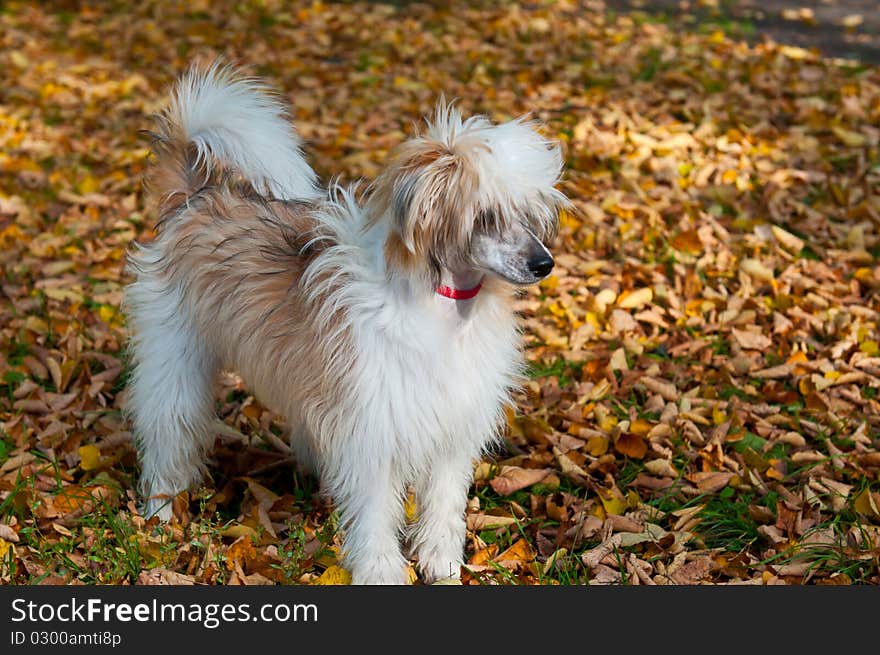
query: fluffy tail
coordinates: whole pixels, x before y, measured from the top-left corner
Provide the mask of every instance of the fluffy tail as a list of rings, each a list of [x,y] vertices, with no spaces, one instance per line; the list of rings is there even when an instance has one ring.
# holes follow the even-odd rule
[[[155,148],[158,160],[150,185],[153,192],[163,196],[159,199],[165,207],[178,205],[207,182],[218,167],[231,169],[249,181],[258,192],[287,200],[316,198],[319,194],[316,175],[303,156],[300,139],[287,119],[285,109],[263,83],[243,76],[231,66],[215,63],[207,68],[193,67],[179,79],[172,92],[170,104],[160,117]]]

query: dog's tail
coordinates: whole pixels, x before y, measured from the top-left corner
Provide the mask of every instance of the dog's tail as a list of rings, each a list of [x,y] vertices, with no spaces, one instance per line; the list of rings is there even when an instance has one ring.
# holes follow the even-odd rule
[[[158,161],[148,185],[165,209],[178,205],[209,181],[219,169],[230,169],[245,178],[259,192],[284,200],[311,199],[318,196],[316,175],[303,156],[300,139],[287,119],[285,110],[276,97],[262,82],[243,76],[233,67],[218,62],[206,68],[194,66],[179,79],[172,92],[169,107],[159,116],[154,149]]]

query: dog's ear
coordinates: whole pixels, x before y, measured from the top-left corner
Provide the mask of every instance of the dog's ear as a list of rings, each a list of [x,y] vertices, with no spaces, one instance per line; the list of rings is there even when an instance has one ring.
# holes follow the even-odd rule
[[[424,137],[417,137],[402,144],[392,155],[390,164],[373,183],[370,201],[370,213],[372,220],[388,217],[392,224],[392,233],[386,246],[395,259],[412,262],[426,258],[442,258],[444,252],[452,248],[466,248],[474,224],[476,213],[474,198],[478,180],[469,158],[440,141]]]

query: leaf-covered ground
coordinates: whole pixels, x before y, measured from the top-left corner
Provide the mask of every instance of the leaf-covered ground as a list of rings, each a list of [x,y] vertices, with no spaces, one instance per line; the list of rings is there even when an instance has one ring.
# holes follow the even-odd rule
[[[324,179],[370,177],[441,93],[500,121],[529,111],[565,146],[565,189],[576,209],[562,217],[555,274],[520,299],[532,377],[510,411],[507,447],[477,465],[469,508],[465,584],[696,584],[880,584],[880,333],[880,69],[770,42],[750,47],[716,31],[652,22],[648,14],[608,13],[601,2],[451,4],[258,2],[121,3],[5,3],[0,14],[0,359],[0,583],[281,583],[346,581],[335,562],[340,542],[335,515],[310,479],[294,475],[279,424],[230,372],[218,387],[217,411],[231,430],[219,436],[207,484],[176,504],[177,520],[165,529],[139,517],[134,492],[137,466],[124,407],[126,327],[120,311],[124,254],[132,239],[148,237],[152,219],[142,207],[141,177],[148,161],[146,130],[172,79],[194,58],[222,54],[265,76],[288,98],[311,159]]]

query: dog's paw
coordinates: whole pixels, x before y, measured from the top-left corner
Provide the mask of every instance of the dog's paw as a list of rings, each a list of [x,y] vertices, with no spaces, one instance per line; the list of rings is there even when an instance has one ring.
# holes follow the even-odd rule
[[[352,567],[352,584],[357,585],[408,585],[412,583],[406,563],[401,557],[382,557]]]
[[[419,565],[420,576],[425,584],[432,584],[444,581],[444,584],[451,584],[460,579],[462,562],[459,560],[454,560],[450,558],[432,558],[425,560],[420,560]]]
[[[155,516],[163,523],[170,521],[173,515],[172,498],[149,498],[142,508],[142,517],[149,519]]]

